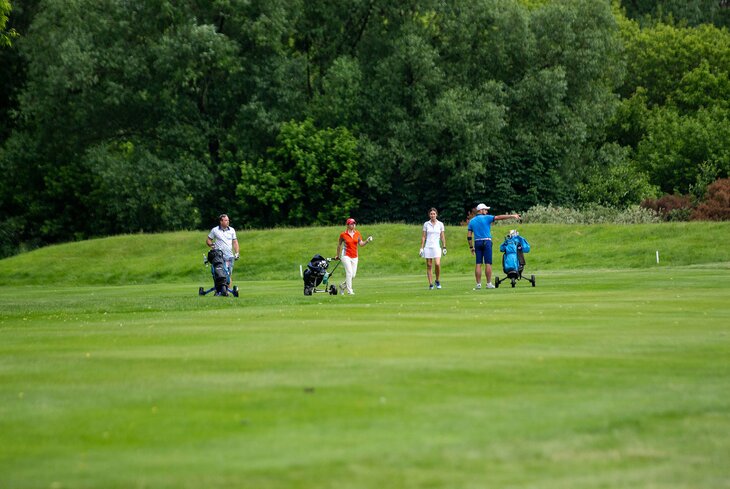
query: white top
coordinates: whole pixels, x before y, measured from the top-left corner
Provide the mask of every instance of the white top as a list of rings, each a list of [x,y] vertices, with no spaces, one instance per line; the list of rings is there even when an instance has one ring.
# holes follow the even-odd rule
[[[430,220],[424,223],[423,230],[426,234],[426,241],[423,248],[440,248],[439,242],[441,233],[445,230],[444,226],[442,222],[437,220],[435,224],[432,224]]]
[[[208,236],[214,243],[214,249],[221,250],[226,258],[230,258],[234,256],[234,252],[232,246],[232,242],[237,239],[235,229],[230,226],[224,229],[217,225],[216,227],[212,228]]]

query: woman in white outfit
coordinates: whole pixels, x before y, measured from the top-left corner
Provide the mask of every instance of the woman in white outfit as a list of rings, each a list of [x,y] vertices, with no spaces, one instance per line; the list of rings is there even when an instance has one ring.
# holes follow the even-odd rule
[[[424,223],[423,228],[420,256],[426,259],[427,275],[429,285],[429,289],[434,289],[434,285],[432,269],[435,261],[435,288],[441,289],[440,278],[441,264],[440,262],[442,254],[446,254],[445,228],[443,223],[437,219],[438,213],[435,208],[431,208],[429,212],[429,220]]]

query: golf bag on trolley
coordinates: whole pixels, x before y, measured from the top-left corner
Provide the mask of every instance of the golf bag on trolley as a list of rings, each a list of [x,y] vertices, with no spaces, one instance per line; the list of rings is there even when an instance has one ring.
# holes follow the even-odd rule
[[[499,287],[500,283],[510,280],[512,287],[515,287],[517,281],[524,278],[530,282],[534,288],[536,276],[532,275],[528,278],[522,276],[525,265],[525,261],[524,254],[530,252],[530,245],[516,230],[512,230],[505,238],[504,242],[500,245],[500,250],[503,254],[503,270],[506,275],[502,280],[497,276],[495,279],[495,287]]]
[[[340,263],[335,266],[331,273],[327,271],[329,265],[330,259],[325,258],[318,254],[315,254],[308,264],[306,270],[303,271],[302,276],[304,283],[304,295],[308,296],[318,292],[326,292],[332,295],[337,295],[337,288],[333,285],[329,285],[329,278]],[[323,289],[318,289],[319,285],[323,285]]]
[[[204,260],[204,264],[210,264],[214,284],[213,288],[206,290],[202,287],[199,288],[199,295],[205,295],[214,291],[216,296],[226,296],[230,293],[236,297],[238,297],[238,288],[234,286],[233,290],[228,288],[228,273],[223,252],[220,250],[210,250]]]

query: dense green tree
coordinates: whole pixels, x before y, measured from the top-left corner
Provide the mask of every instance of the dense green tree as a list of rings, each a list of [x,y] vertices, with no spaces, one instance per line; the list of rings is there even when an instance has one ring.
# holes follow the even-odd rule
[[[692,114],[684,115],[671,108],[656,108],[648,119],[647,136],[639,143],[636,158],[639,168],[649,174],[651,182],[667,193],[687,194],[698,181],[707,182],[709,173],[711,181],[718,177],[726,177],[730,171],[730,112],[721,108],[701,109]]]
[[[89,169],[94,182],[92,194],[85,200],[93,204],[95,220],[101,234],[114,234],[130,232],[190,228],[197,226],[200,221],[199,209],[196,205],[198,195],[203,192],[209,182],[200,176],[205,174],[206,168],[200,161],[182,156],[171,162],[156,155],[152,151],[128,141],[123,143],[106,143],[90,149],[84,156],[84,166]]]
[[[6,26],[8,21],[8,17],[12,9],[12,7],[9,0],[0,0],[0,48],[9,46],[11,44],[11,40],[17,33],[13,30],[6,30]]]
[[[664,24],[642,28],[636,22],[623,22],[622,27],[622,34],[626,51],[627,71],[621,91],[625,97],[630,97],[638,87],[644,87],[649,106],[662,105],[666,104],[676,91],[687,84],[686,77],[694,70],[703,70],[717,76],[727,75],[730,71],[730,31],[706,25],[695,28],[677,27]]]
[[[403,10],[398,17],[382,23],[390,28],[378,34],[378,40],[393,40],[382,48],[387,54],[361,70],[371,82],[365,95],[367,102],[364,130],[367,134],[364,155],[365,180],[379,198],[365,204],[364,211],[380,218],[377,207],[389,209],[386,218],[410,220],[423,212],[424,205],[440,205],[448,211],[442,214],[447,221],[459,221],[476,201],[487,199],[501,209],[529,206],[542,199],[563,202],[572,198],[571,179],[576,169],[585,163],[584,146],[593,144],[590,133],[603,131],[616,100],[611,91],[621,80],[620,46],[617,27],[608,4],[588,1],[571,1],[526,8],[516,4],[484,0],[425,6],[421,9]],[[463,110],[463,122],[445,131],[435,124],[425,124],[441,100],[470,100],[485,101],[471,104],[481,110]],[[479,142],[471,147],[449,143],[471,140],[470,132],[480,133]],[[455,172],[447,162],[461,160]],[[443,163],[443,172],[433,170]],[[427,189],[442,189],[440,195]],[[393,204],[375,206],[385,200]]]
[[[589,174],[585,181],[578,184],[579,203],[584,204],[598,204],[621,209],[632,205],[636,205],[647,199],[656,197],[658,193],[658,188],[650,184],[648,175],[638,169],[632,160],[630,148],[614,143],[610,143],[601,148],[596,155],[595,170]]]
[[[246,225],[255,226],[328,224],[343,221],[359,203],[356,194],[359,184],[357,141],[346,128],[317,129],[310,119],[301,123],[291,122],[283,125],[275,145],[267,150],[267,157],[254,163],[242,162],[241,167],[241,180],[237,188],[240,215],[247,216]]]
[[[147,149],[143,156],[120,161],[108,156],[100,161],[152,162],[162,174],[172,174],[181,162],[196,161],[204,164],[195,168],[195,179],[182,179],[193,187],[182,190],[181,195],[194,198],[193,215],[216,212],[234,196],[235,182],[229,184],[227,194],[214,180],[222,154],[237,142],[226,129],[236,126],[242,106],[255,96],[237,88],[255,78],[239,55],[242,43],[252,38],[263,46],[250,49],[254,52],[272,52],[271,44],[279,49],[279,38],[271,41],[271,24],[255,25],[278,7],[275,2],[266,3],[266,12],[250,12],[248,38],[233,41],[216,29],[228,26],[219,7],[238,13],[244,2],[220,2],[212,6],[174,5],[162,0],[137,3],[115,0],[67,2],[59,0],[44,0],[21,46],[28,63],[26,86],[19,96],[21,117],[18,129],[3,153],[4,166],[12,173],[43,176],[27,178],[26,198],[44,204],[37,207],[17,206],[25,219],[40,223],[29,231],[48,241],[92,235],[106,229],[158,229],[157,224],[139,227],[138,221],[120,222],[126,215],[111,213],[96,216],[102,188],[98,168],[91,168],[88,155],[96,154],[94,148],[111,148],[136,140],[135,147]],[[175,226],[191,226],[196,221],[188,217],[170,222]],[[147,186],[148,192],[166,192],[165,186]],[[163,202],[164,196],[149,196],[150,202]],[[188,214],[191,210],[183,205],[177,211]],[[281,86],[288,75],[283,72],[279,77]],[[93,222],[97,219],[114,219],[116,222]],[[267,65],[262,61],[256,65],[262,70]],[[236,34],[235,23],[229,23]]]
[[[706,0],[621,3],[630,19],[610,0],[403,0],[353,0],[346,5],[333,0],[225,0],[174,2],[167,0],[29,0],[14,4],[6,25],[21,34],[10,47],[0,47],[0,170],[14,178],[0,181],[0,236],[11,229],[30,245],[116,232],[203,226],[222,211],[249,225],[297,225],[338,222],[352,211],[361,219],[420,221],[426,208],[437,206],[446,222],[460,222],[476,201],[488,201],[497,212],[525,209],[533,205],[597,202],[618,206],[651,193],[654,186],[698,194],[707,181],[727,175],[726,132],[730,81],[730,40],[728,31],[707,24]],[[7,0],[0,4],[0,15],[9,13]],[[723,9],[713,9],[715,25]]]
[[[668,103],[675,106],[683,112],[688,113],[704,108],[713,108],[730,109],[730,72],[724,70],[711,67],[707,60],[703,60],[699,66],[684,74],[676,89],[669,97]]]
[[[12,4],[5,2],[5,8],[8,15],[5,36],[5,42],[0,42],[0,99],[0,145],[7,138],[15,125],[18,106],[17,97],[25,82],[26,74],[26,63],[20,52],[19,44],[26,33],[38,7],[38,0],[25,0],[21,2],[13,2]]]
[[[621,0],[622,5],[629,16],[646,24],[651,24],[659,22],[683,24],[694,26],[704,23],[713,23],[719,26],[730,26],[730,7],[726,0]]]
[[[730,32],[708,25],[691,28],[656,23],[641,28],[637,22],[626,21],[621,23],[628,61],[628,72],[621,91],[628,96],[623,101],[609,132],[612,139],[635,149],[635,166],[649,176],[651,182],[667,193],[692,193],[701,198],[707,184],[716,178],[726,176],[730,166],[727,129],[730,94]]]

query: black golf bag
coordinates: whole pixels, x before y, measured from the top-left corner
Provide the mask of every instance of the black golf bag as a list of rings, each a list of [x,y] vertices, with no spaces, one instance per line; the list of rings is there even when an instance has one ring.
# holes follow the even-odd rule
[[[220,250],[211,250],[208,254],[208,262],[210,263],[214,282],[215,291],[216,295],[228,296],[228,279],[223,252]]]
[[[328,280],[331,274],[327,272],[329,265],[329,260],[316,253],[310,261],[303,273],[304,289],[304,295],[308,296],[318,292],[327,292],[333,295],[337,295],[337,288],[333,285],[329,285]],[[324,283],[324,289],[318,289],[316,288]]]

